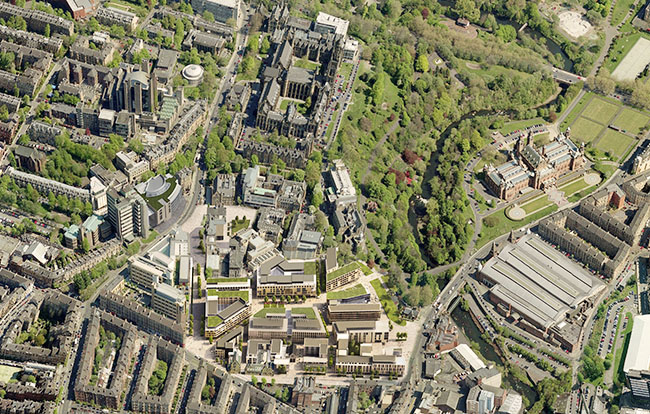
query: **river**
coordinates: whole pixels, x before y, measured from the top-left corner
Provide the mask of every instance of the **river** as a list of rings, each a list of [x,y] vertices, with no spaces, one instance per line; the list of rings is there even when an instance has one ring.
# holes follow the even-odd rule
[[[479,350],[482,356],[502,368],[504,368],[503,363],[494,349],[493,345],[487,342],[481,337],[481,333],[476,326],[469,313],[462,310],[458,305],[451,314],[453,320],[460,328],[464,334],[469,340],[478,344]],[[503,370],[502,387],[506,389],[512,389],[526,397],[531,405],[538,399],[538,395],[534,389],[528,385],[521,382],[511,375],[506,374],[505,369]]]

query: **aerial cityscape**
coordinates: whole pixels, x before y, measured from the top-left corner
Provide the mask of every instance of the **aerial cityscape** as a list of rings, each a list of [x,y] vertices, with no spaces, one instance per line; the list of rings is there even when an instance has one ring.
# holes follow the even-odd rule
[[[158,414],[538,414],[650,414],[650,4],[642,0],[277,0],[0,0],[0,414],[135,413]]]

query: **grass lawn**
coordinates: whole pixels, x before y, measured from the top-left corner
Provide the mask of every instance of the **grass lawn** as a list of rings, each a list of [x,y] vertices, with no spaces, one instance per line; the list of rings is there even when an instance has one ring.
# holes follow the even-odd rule
[[[16,374],[22,371],[22,369],[17,367],[6,365],[0,365],[0,382],[8,383],[14,376]]]
[[[375,279],[370,282],[378,296],[384,310],[390,320],[399,325],[403,326],[407,323],[401,319],[396,305],[383,287],[381,283],[380,279]]]
[[[158,233],[154,230],[152,230],[147,238],[142,240],[142,243],[147,244],[153,241],[158,235]]]
[[[627,353],[629,345],[632,330],[633,326],[633,316],[629,311],[626,315],[628,318],[628,323],[624,332],[623,331],[624,338],[623,342],[623,346],[617,350],[614,361],[613,368],[613,377],[614,383],[623,383],[625,380],[625,375],[623,372],[623,362]]]
[[[567,197],[579,191],[580,191],[588,186],[586,182],[585,182],[583,178],[580,179],[575,181],[574,181],[563,186],[558,189],[562,191],[563,191]]]
[[[636,31],[628,36],[620,36],[614,43],[610,49],[608,56],[602,66],[607,69],[611,73],[615,70],[618,65],[637,42],[641,36],[650,39],[650,35]]]
[[[640,129],[647,125],[650,118],[646,115],[634,110],[628,108],[624,108],[623,110],[617,117],[613,122],[613,124],[635,135],[639,133]]]
[[[338,116],[340,109],[335,111],[332,114],[332,120],[329,124],[326,130],[326,136],[329,140],[333,132],[335,126],[335,122]],[[345,122],[343,119],[341,123]]]
[[[522,78],[526,78],[531,76],[530,74],[516,70],[507,68],[499,65],[488,65],[484,68],[482,67],[478,69],[471,68],[464,64],[461,68],[477,75],[488,81],[502,74],[511,77],[518,76]],[[478,65],[476,62],[466,61],[462,62],[468,63],[473,66]]]
[[[548,144],[550,141],[550,133],[542,133],[544,134],[539,134],[534,136],[534,144],[539,147]]]
[[[216,327],[223,322],[223,318],[222,320],[219,316],[208,316],[207,319],[206,323],[206,327],[211,328]]]
[[[618,158],[622,157],[627,151],[630,145],[635,142],[635,139],[626,135],[608,128],[597,143],[596,148],[612,155]]]
[[[626,16],[630,8],[634,6],[635,0],[617,0],[614,5],[611,18],[611,22],[612,26],[618,26],[623,20]]]
[[[561,124],[561,130],[565,130],[567,126],[571,126],[576,119],[578,117],[582,110],[592,98],[594,95],[590,91],[583,96],[573,109],[567,116]]]
[[[337,73],[343,77],[346,84],[349,80],[353,68],[352,64],[347,62],[343,62],[340,67],[339,69],[339,73]]]
[[[252,59],[253,64],[249,70],[245,72],[238,73],[236,76],[236,82],[243,80],[253,80],[257,79],[257,76],[261,66],[261,60],[256,58]]]
[[[490,241],[495,239],[499,236],[507,233],[511,230],[525,226],[532,222],[550,214],[558,209],[557,205],[554,204],[536,213],[526,216],[523,220],[517,221],[510,220],[505,214],[505,209],[502,209],[484,218],[482,230],[476,242],[476,249],[478,249]],[[490,227],[486,226],[485,220],[491,217],[490,221],[495,221],[494,225]]]
[[[571,126],[571,137],[574,142],[579,143],[581,142],[588,143],[594,140],[603,129],[605,126],[597,123],[581,116]]]
[[[582,113],[581,116],[594,120],[605,125],[609,124],[612,119],[618,111],[620,106],[597,97],[592,99]]]
[[[344,290],[331,292],[327,292],[327,300],[334,299],[345,299],[366,294],[367,292],[361,284],[358,284],[350,288]]]
[[[543,196],[537,198],[521,206],[524,211],[528,214],[529,214],[542,208],[550,204],[550,202],[547,195],[543,195]]]
[[[321,65],[317,63],[306,59],[299,59],[294,62],[294,66],[310,70],[318,70],[319,66]]]
[[[292,314],[304,314],[309,319],[316,319],[316,315],[314,309],[311,307],[304,307],[300,308],[295,308],[291,309]]]
[[[233,235],[237,233],[239,231],[243,229],[248,228],[250,224],[250,220],[248,219],[242,219],[238,220],[235,220],[231,221],[231,234]]]
[[[285,308],[283,307],[268,307],[262,309],[255,314],[254,317],[264,317],[268,314],[284,314],[285,312]]]
[[[519,129],[523,129],[533,125],[540,124],[545,124],[544,118],[538,117],[533,119],[508,122],[501,128],[499,130],[504,136],[514,131]]]

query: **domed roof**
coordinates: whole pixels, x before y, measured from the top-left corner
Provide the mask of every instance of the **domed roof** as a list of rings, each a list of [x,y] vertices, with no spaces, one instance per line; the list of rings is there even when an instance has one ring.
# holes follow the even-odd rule
[[[193,80],[200,79],[203,75],[204,70],[200,65],[194,64],[189,64],[191,65],[187,65],[183,70],[182,73],[185,78],[189,80]]]

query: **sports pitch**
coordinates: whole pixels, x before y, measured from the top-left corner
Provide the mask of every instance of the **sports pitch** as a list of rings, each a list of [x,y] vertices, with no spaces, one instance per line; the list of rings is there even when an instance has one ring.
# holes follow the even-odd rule
[[[650,117],[634,110],[625,107],[612,123],[618,127],[626,131],[635,135],[639,133],[640,129],[647,125]]]
[[[609,123],[619,110],[619,106],[613,103],[603,100],[599,98],[594,98],[587,106],[583,111],[581,115],[585,117],[605,125],[609,124]]]
[[[618,80],[634,80],[644,69],[650,62],[650,40],[649,40],[641,36],[612,73],[612,77]]]
[[[595,122],[584,117],[580,116],[571,126],[571,136],[574,142],[581,142],[588,143],[594,140],[600,133],[605,126],[601,124]]]
[[[603,134],[602,136],[595,146],[599,150],[606,152],[618,158],[622,157],[626,152],[630,145],[636,141],[635,139],[626,135],[608,128]]]

